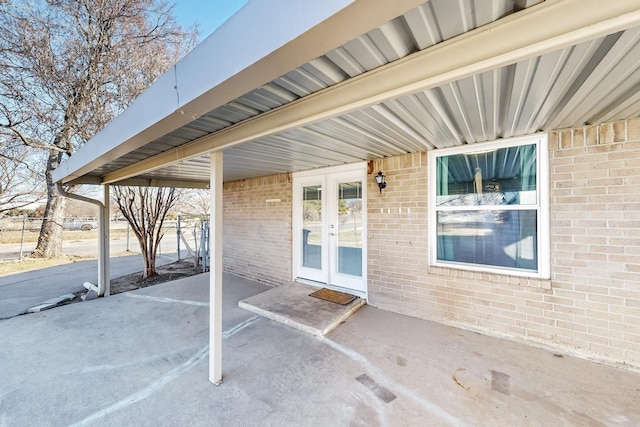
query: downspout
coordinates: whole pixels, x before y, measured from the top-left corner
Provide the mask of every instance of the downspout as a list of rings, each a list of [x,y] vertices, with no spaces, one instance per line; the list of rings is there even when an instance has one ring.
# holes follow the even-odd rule
[[[109,184],[104,185],[104,203],[98,200],[67,192],[63,187],[61,182],[56,183],[58,192],[63,196],[69,198],[93,204],[98,206],[99,215],[98,216],[98,229],[99,233],[98,240],[99,247],[98,254],[98,297],[110,296],[109,263],[109,212]]]

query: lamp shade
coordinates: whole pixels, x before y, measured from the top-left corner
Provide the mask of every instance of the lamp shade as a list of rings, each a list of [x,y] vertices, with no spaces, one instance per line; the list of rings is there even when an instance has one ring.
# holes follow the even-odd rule
[[[378,185],[382,194],[382,188],[386,188],[385,176],[380,170],[376,176],[375,175],[376,182]]]

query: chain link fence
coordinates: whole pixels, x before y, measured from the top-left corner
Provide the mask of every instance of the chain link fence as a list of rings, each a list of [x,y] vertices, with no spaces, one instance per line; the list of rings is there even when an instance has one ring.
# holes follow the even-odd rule
[[[196,266],[202,266],[203,272],[208,270],[209,250],[209,237],[208,216],[204,215],[179,215],[176,221],[177,243],[177,251],[178,259],[187,258],[191,258]]]
[[[43,218],[16,217],[0,218],[0,261],[15,260],[28,256],[36,247]],[[98,256],[98,221],[94,218],[64,218],[59,222],[63,225],[62,240],[63,253],[70,256],[87,257]],[[184,243],[179,244],[177,229],[180,221],[184,238],[194,247],[200,247],[201,231],[193,232],[194,226],[202,221],[201,217],[189,217],[172,220],[165,220],[163,227],[164,235],[161,242],[158,255],[175,255],[176,259],[183,259],[189,256]],[[110,220],[110,245],[111,255],[140,252],[138,241],[126,220]]]

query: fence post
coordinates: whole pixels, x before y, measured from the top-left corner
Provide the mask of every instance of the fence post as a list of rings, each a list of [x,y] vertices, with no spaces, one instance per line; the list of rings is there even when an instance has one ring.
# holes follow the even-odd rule
[[[181,216],[182,215],[178,214],[177,219],[176,229],[177,243],[177,257],[178,261],[181,261],[180,247],[181,233]]]
[[[23,255],[24,233],[25,234],[26,221],[27,217],[23,215],[22,229],[21,233],[20,250],[18,259],[21,260]]]
[[[130,225],[127,221],[126,244],[126,251],[129,252],[130,252]]]
[[[202,221],[201,241],[202,263],[202,272],[206,272],[208,266],[209,248],[209,226],[207,221]]]
[[[194,246],[194,251],[196,258],[197,265],[200,265],[200,251],[198,247],[199,241],[198,243],[197,232],[197,225],[194,224],[194,227],[192,232],[193,236]]]

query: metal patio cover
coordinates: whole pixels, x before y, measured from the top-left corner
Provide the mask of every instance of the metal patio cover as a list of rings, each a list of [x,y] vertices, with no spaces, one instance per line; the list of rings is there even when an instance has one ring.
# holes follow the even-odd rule
[[[53,177],[58,182],[189,187],[208,187],[210,177],[209,152],[223,152],[224,181],[332,166],[374,159],[610,121],[640,117],[640,0],[548,0],[544,1],[510,0],[354,0],[253,0],[154,83],[138,100],[56,170]]]

